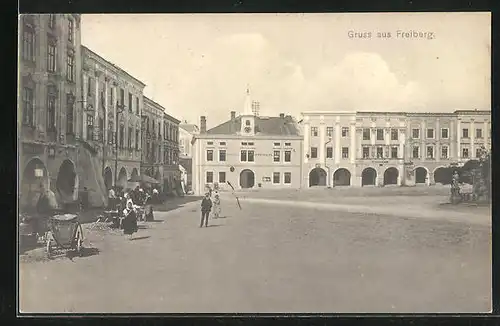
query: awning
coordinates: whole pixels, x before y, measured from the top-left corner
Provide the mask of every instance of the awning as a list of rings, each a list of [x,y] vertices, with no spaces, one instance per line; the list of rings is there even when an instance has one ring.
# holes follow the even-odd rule
[[[153,184],[159,184],[161,183],[157,180],[153,178],[146,175],[142,175],[138,176],[133,176],[130,180],[129,178],[128,182],[141,182]]]

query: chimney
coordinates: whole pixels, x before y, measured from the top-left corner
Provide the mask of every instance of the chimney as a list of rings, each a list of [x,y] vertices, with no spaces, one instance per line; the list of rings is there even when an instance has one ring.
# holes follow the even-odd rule
[[[280,115],[279,115],[281,119],[284,119],[285,115],[284,113],[280,113]]]
[[[201,116],[200,119],[200,133],[206,133],[206,118],[205,116]]]
[[[236,111],[231,111],[231,120],[235,120],[236,116]]]

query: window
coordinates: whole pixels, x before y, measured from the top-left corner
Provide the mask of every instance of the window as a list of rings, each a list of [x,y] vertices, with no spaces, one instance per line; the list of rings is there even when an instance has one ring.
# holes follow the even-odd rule
[[[441,131],[441,138],[444,139],[448,139],[449,135],[448,132],[449,134],[448,128],[442,128]]]
[[[226,172],[219,172],[219,179],[218,177],[219,183],[225,183],[226,181]]]
[[[279,184],[280,182],[280,172],[273,172],[273,184]]]
[[[326,157],[329,158],[333,158],[333,147],[327,147],[326,150]]]
[[[254,162],[254,152],[253,150],[249,150],[248,153],[248,162]]]
[[[469,158],[469,149],[467,148],[463,148],[462,151],[462,157],[465,158]]]
[[[132,149],[132,145],[133,129],[132,127],[128,127],[128,140],[127,138],[128,148],[131,149]]]
[[[462,137],[465,138],[469,138],[469,132],[468,128],[463,128],[462,131]]]
[[[429,139],[433,139],[434,137],[434,129],[430,128],[428,128],[427,131],[427,138]]]
[[[284,183],[287,184],[291,184],[291,172],[285,172],[284,175]]]
[[[73,96],[70,96],[70,94],[67,94],[67,103],[66,122],[66,133],[69,134],[73,134],[73,114],[74,108],[73,110],[74,101]]]
[[[206,174],[206,183],[213,183],[213,172],[211,171],[207,171]]]
[[[441,149],[441,158],[446,159],[448,158],[448,147],[446,146],[442,146]]]
[[[74,73],[75,75],[74,66],[74,55],[73,51],[68,51],[67,56],[67,80],[73,82],[74,80]]]
[[[475,138],[482,139],[483,137],[482,133],[482,129],[476,129],[476,133]]]
[[[140,108],[139,101],[139,97],[136,97],[135,101],[136,103],[136,114],[139,115],[140,115]]]
[[[125,93],[123,88],[121,88],[120,91],[120,103],[121,109],[124,109],[124,101],[125,97],[124,95]]]
[[[209,141],[208,140],[207,145],[213,145],[213,141]]]
[[[113,88],[110,87],[108,91],[109,93],[109,105],[112,107],[114,107],[115,104],[114,101]]]
[[[475,156],[476,158],[480,158],[482,154],[482,152],[481,148],[476,148],[476,154]]]
[[[282,144],[278,142],[274,142],[273,146],[276,147],[280,147],[281,145]]]
[[[98,127],[96,131],[98,140],[101,141],[103,140],[104,132],[103,127],[104,129],[104,121],[102,117],[101,116],[98,120]]]
[[[252,142],[248,142],[248,146],[254,146],[254,143]]]
[[[412,130],[412,138],[415,139],[419,139],[420,137],[420,129],[415,128],[413,129]]]
[[[247,150],[241,150],[240,155],[240,161],[242,162],[246,162],[247,160]]]
[[[209,161],[213,161],[213,150],[209,149],[211,150],[207,150],[206,153],[206,160]]]
[[[54,131],[56,126],[55,123],[56,123],[55,114],[56,96],[52,94],[48,94],[47,99],[47,130],[52,131]]]
[[[68,41],[72,43],[73,43],[74,26],[74,23],[72,19],[69,19],[68,22]]]
[[[414,159],[418,159],[420,157],[419,153],[420,155],[419,151],[420,153],[420,148],[418,146],[414,146],[412,152],[412,156]]]
[[[377,158],[383,158],[383,147],[377,147]]]
[[[286,162],[291,162],[291,151],[287,150],[285,151],[284,160]]]
[[[317,147],[311,147],[311,158],[317,158],[318,153],[317,152]]]
[[[341,132],[342,137],[348,137],[349,135],[349,128],[347,127],[342,127]]]
[[[161,123],[159,120],[158,125],[158,130],[157,128],[158,132],[158,138],[160,141],[161,137]]]
[[[394,147],[396,146],[392,147],[391,148],[391,158],[396,159],[398,158],[398,147]]]
[[[333,127],[326,127],[326,132],[328,137],[333,137]]]
[[[251,123],[250,120],[246,120],[245,122],[246,126],[250,126]]]
[[[54,29],[56,24],[56,16],[55,14],[51,14],[49,15],[48,26],[50,29]]]
[[[120,148],[124,148],[124,138],[125,130],[123,125],[121,125],[119,129],[119,146]]]
[[[114,129],[113,122],[109,121],[111,122],[108,122],[108,144],[114,144]]]
[[[391,129],[391,140],[396,141],[398,140],[398,129]]]
[[[291,146],[291,142],[285,142],[285,146],[287,147]]]
[[[362,150],[363,159],[364,157],[365,159],[370,157],[370,148],[368,147],[363,147]]]
[[[129,92],[128,100],[129,112],[132,113],[133,111],[133,97],[132,93]]]
[[[30,25],[26,24],[25,26],[24,24],[23,37],[23,46],[22,51],[23,59],[34,62],[35,60],[35,33],[34,28]]]
[[[280,162],[280,151],[273,151],[273,162]]]
[[[25,87],[23,90],[23,124],[30,126],[34,125],[33,121],[34,107],[34,93],[32,89],[30,88]]]
[[[368,128],[364,128],[363,131],[363,140],[370,140],[371,138],[371,130]]]
[[[139,145],[140,135],[140,131],[138,128],[135,133],[135,149],[138,150],[139,150]]]
[[[377,138],[375,139],[380,140],[384,140],[384,130],[379,128],[379,129],[376,130],[376,136]]]
[[[222,162],[226,161],[226,150],[220,149],[219,152],[219,161]]]
[[[49,40],[47,51],[47,68],[48,72],[55,72],[56,70],[56,59],[57,45],[55,41],[50,39]]]
[[[93,140],[94,138],[94,116],[87,114],[87,140]]]
[[[226,146],[226,142],[220,142],[219,145],[222,146]]]
[[[349,156],[349,148],[347,147],[342,147],[342,158],[347,159]]]
[[[318,136],[318,127],[311,127],[311,136],[315,136],[314,137]]]
[[[434,147],[432,146],[427,146],[427,158],[429,159],[433,159],[434,157]]]

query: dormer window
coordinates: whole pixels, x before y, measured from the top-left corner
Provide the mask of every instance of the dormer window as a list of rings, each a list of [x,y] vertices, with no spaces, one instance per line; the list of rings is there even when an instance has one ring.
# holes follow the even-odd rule
[[[246,122],[246,126],[250,126],[251,122],[250,124],[250,120],[246,120],[245,124]]]

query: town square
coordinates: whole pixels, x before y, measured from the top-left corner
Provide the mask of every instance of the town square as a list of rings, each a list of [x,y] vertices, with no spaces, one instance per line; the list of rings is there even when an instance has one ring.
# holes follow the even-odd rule
[[[24,14],[19,16],[18,179],[18,309],[21,314],[86,313],[476,313],[492,310],[491,117],[489,51],[489,15],[481,13],[438,15],[393,14],[388,21],[382,15],[314,14],[171,15],[153,14],[72,14]],[[389,38],[351,37],[348,31],[393,30],[405,36]]]

